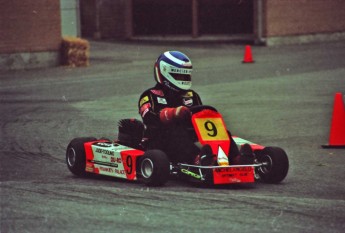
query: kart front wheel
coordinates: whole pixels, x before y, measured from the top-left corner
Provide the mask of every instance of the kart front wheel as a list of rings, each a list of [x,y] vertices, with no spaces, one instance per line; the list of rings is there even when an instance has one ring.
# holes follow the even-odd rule
[[[278,183],[282,181],[286,176],[288,172],[289,168],[289,161],[287,155],[284,150],[278,147],[267,147],[261,152],[263,153],[258,154],[257,157],[258,162],[262,164],[257,170],[261,180],[267,183]]]
[[[67,147],[66,152],[66,162],[69,170],[75,175],[80,176],[84,176],[86,173],[85,169],[86,165],[86,156],[85,152],[84,143],[94,141],[98,140],[97,139],[93,137],[84,137],[80,138],[76,138],[71,141]]]
[[[148,186],[162,186],[168,181],[170,173],[170,163],[165,153],[159,150],[147,150],[143,156],[140,160],[140,166],[139,164],[141,176],[142,181]]]

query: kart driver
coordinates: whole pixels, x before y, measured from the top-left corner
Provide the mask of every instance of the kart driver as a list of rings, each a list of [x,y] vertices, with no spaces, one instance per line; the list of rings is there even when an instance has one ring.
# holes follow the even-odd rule
[[[204,146],[201,150],[195,146],[191,137],[186,130],[186,123],[190,121],[191,113],[190,108],[196,106],[203,105],[200,97],[195,91],[191,90],[192,80],[191,81],[192,67],[191,61],[184,53],[177,51],[167,51],[159,56],[154,65],[154,77],[157,83],[154,87],[150,88],[142,93],[139,99],[138,105],[140,114],[146,127],[146,129],[144,137],[148,138],[148,149],[160,149],[165,152],[172,162],[184,162],[199,165],[213,165],[214,163],[211,147]],[[236,145],[231,136],[230,153],[230,162],[237,163],[235,157],[240,154]]]

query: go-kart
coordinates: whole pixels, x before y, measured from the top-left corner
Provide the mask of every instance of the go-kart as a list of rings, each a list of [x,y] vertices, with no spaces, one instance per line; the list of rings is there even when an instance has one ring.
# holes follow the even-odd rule
[[[66,162],[69,169],[72,173],[78,176],[85,176],[91,173],[120,178],[132,181],[139,180],[149,186],[160,186],[165,184],[169,180],[170,176],[175,176],[197,182],[217,185],[245,183],[254,183],[257,179],[267,183],[279,183],[286,177],[289,167],[289,163],[287,155],[284,150],[278,147],[266,147],[246,140],[239,137],[233,136],[233,139],[239,148],[245,144],[249,144],[254,154],[254,162],[249,164],[234,165],[229,163],[227,157],[229,156],[230,136],[223,119],[220,113],[212,107],[208,106],[200,106],[197,111],[192,111],[191,124],[191,129],[195,136],[195,143],[201,145],[210,145],[213,154],[217,159],[218,162],[216,166],[205,166],[189,164],[180,162],[172,163],[167,156],[162,150],[154,149],[145,149],[141,142],[136,142],[130,145],[126,145],[120,141],[113,141],[106,139],[98,139],[91,137],[76,138],[71,141],[67,147],[66,154]],[[130,126],[132,119],[125,119]],[[128,130],[132,130],[129,126]]]

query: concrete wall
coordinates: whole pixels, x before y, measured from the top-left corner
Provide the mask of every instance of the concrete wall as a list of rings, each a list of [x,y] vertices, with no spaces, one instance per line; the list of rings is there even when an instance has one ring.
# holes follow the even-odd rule
[[[80,13],[79,4],[80,0],[60,0],[61,12],[61,21],[62,35],[65,36],[71,36],[80,37],[81,33],[80,32]]]
[[[59,52],[61,41],[61,29],[60,6],[60,0],[0,0],[0,69],[3,70],[23,68],[32,68],[49,66],[53,66],[59,64]]]

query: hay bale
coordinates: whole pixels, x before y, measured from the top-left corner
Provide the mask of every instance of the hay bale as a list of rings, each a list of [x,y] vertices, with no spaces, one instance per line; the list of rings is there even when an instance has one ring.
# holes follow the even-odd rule
[[[90,46],[88,41],[80,38],[72,37],[63,37],[62,40],[61,52],[62,64],[65,65],[73,67],[89,66],[89,52]]]

